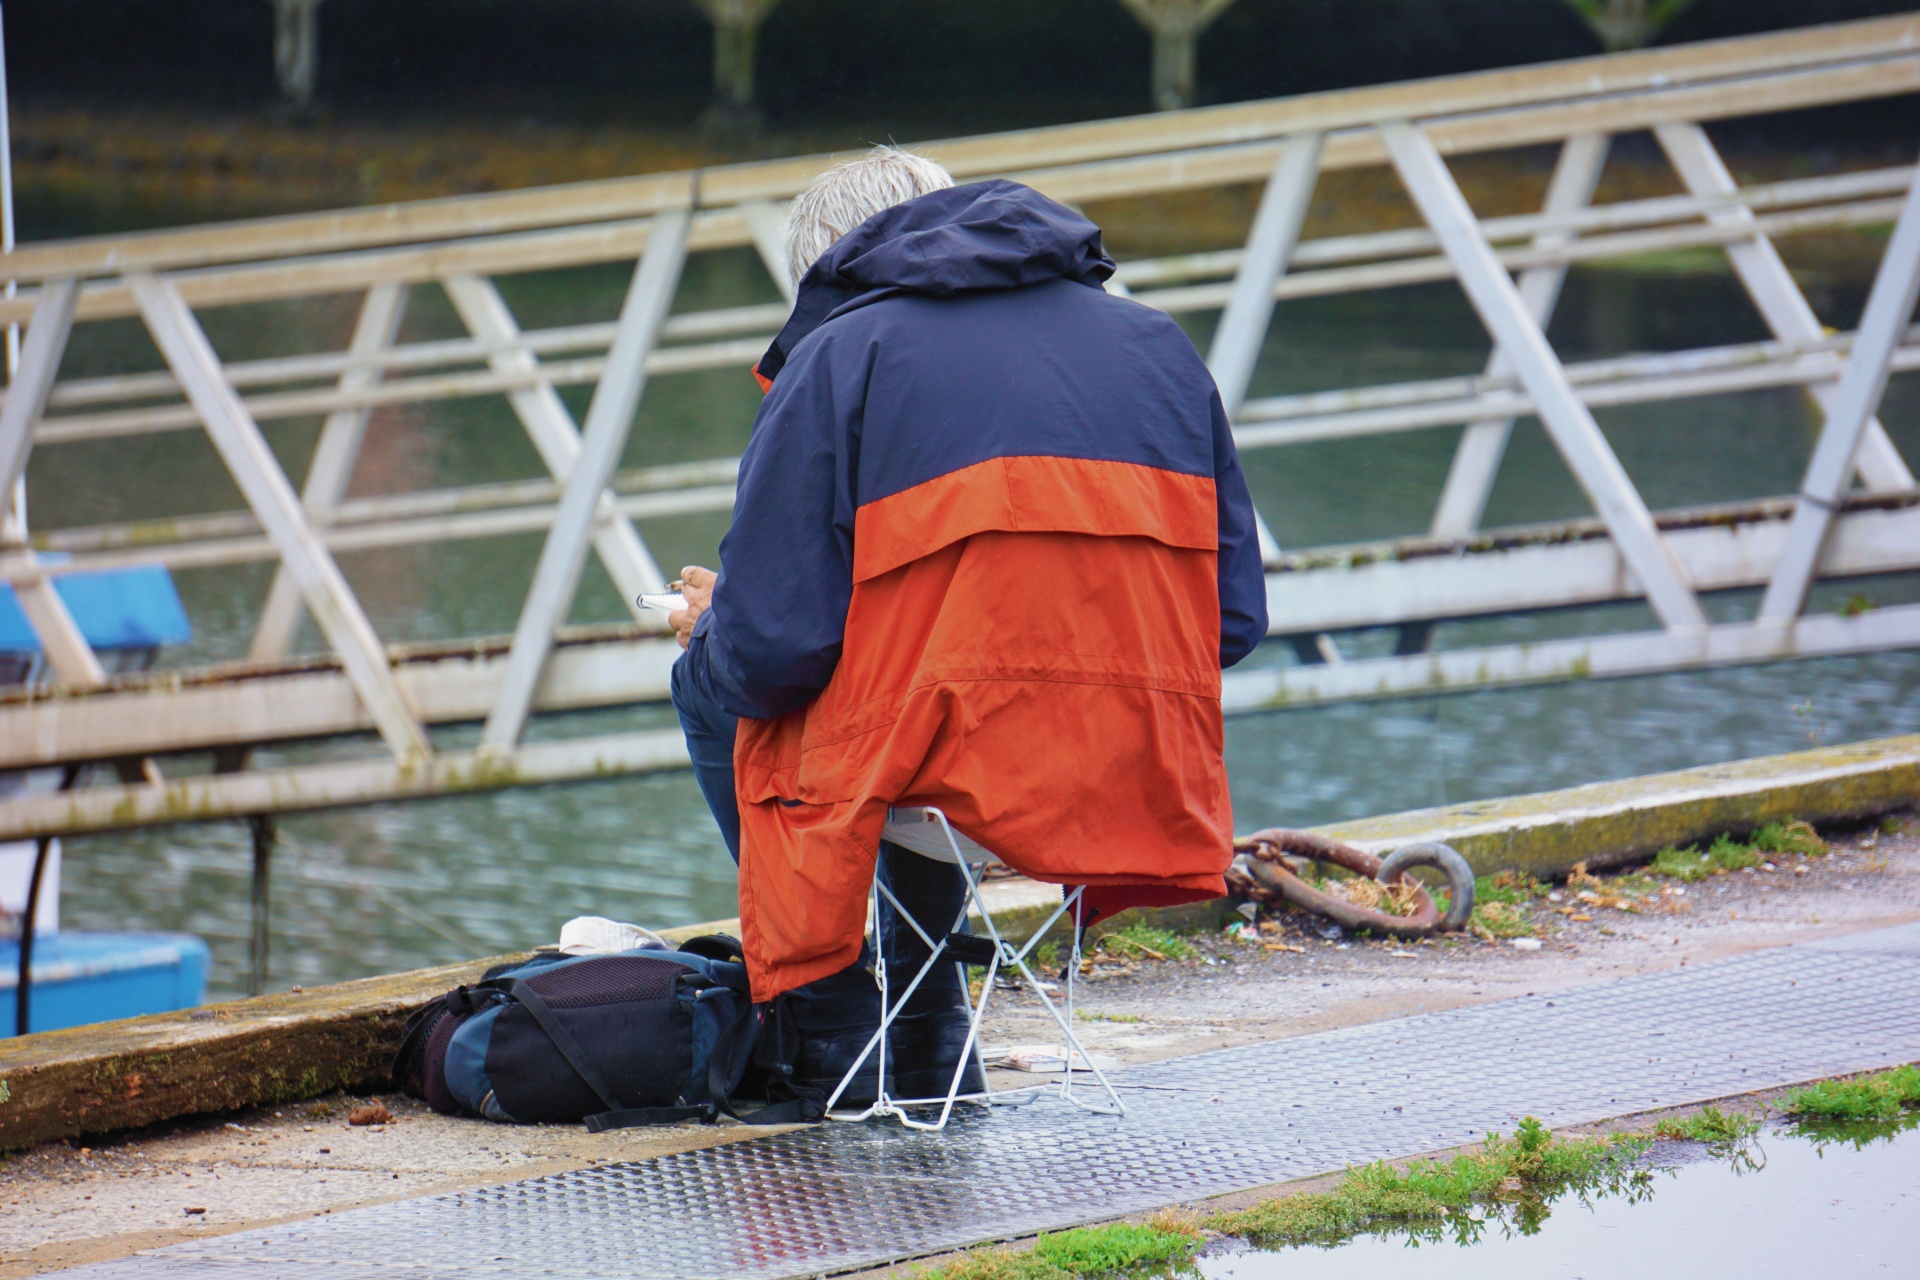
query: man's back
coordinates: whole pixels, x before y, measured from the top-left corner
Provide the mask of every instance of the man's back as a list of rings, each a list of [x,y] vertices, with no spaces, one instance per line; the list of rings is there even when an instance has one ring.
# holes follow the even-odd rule
[[[962,830],[1032,876],[1171,900],[1218,894],[1232,836],[1219,707],[1219,669],[1248,651],[1265,626],[1263,590],[1244,485],[1206,368],[1170,319],[1098,289],[1108,270],[1092,225],[1014,183],[954,189],[885,211],[835,246],[795,315],[801,333],[762,364],[777,376],[750,446],[712,610],[694,634],[716,696],[744,719],[735,752],[742,827],[742,908],[758,999],[846,967],[857,953],[864,889],[888,804],[939,804]]]

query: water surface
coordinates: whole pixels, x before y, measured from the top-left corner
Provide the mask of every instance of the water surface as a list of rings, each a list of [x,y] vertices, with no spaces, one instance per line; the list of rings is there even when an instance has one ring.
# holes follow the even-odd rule
[[[1782,1133],[1771,1134],[1751,1148],[1758,1169],[1711,1158],[1657,1173],[1644,1197],[1600,1196],[1585,1204],[1571,1197],[1556,1203],[1538,1233],[1529,1236],[1492,1224],[1472,1246],[1445,1243],[1413,1244],[1401,1237],[1365,1237],[1331,1249],[1307,1248],[1233,1254],[1200,1260],[1197,1268],[1204,1280],[1355,1280],[1408,1272],[1429,1280],[1640,1280],[1650,1277],[1756,1280],[1822,1277],[1910,1277],[1920,1270],[1920,1130],[1857,1146],[1844,1142],[1817,1143]]]

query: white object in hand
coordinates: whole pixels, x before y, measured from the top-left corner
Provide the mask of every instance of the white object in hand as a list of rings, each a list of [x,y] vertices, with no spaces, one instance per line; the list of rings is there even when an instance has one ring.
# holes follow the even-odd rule
[[[682,610],[688,606],[683,594],[675,592],[656,594],[643,594],[638,599],[641,607],[671,612]]]

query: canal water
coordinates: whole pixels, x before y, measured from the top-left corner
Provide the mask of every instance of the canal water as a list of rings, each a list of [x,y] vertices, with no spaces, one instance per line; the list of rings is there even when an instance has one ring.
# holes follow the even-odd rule
[[[552,940],[561,921],[588,912],[665,926],[733,915],[733,871],[690,776],[680,774],[287,818],[273,885],[274,985],[308,984],[495,953]],[[1684,675],[1345,706],[1235,719],[1227,732],[1237,826],[1310,824],[1920,730],[1920,656],[1908,651]],[[234,823],[79,839],[67,843],[64,904],[67,927],[182,929],[213,945],[215,994],[235,994],[245,978],[248,852],[245,829]],[[1776,390],[1599,412],[1620,459],[1655,508],[1791,493],[1818,424],[1798,391]],[[1282,304],[1252,393],[1259,395],[1477,372],[1488,342],[1457,288],[1439,285]],[[1444,429],[1249,453],[1245,461],[1257,500],[1284,545],[1305,546],[1422,533],[1429,519],[1459,430]],[[181,432],[38,450],[29,474],[31,518],[40,530],[240,508],[240,497],[202,434]],[[395,642],[510,632],[540,547],[535,535],[346,555],[341,562],[384,639]],[[1764,329],[1731,274],[1662,268],[1575,270],[1549,335],[1567,359],[1766,338]],[[502,399],[381,409],[369,430],[353,496],[541,476],[540,462]],[[744,446],[760,394],[744,368],[657,378],[649,386],[624,464],[638,466],[734,455]],[[163,667],[243,657],[271,572],[253,565],[181,572],[176,579],[195,629],[193,642],[161,655]],[[357,298],[219,309],[202,318],[227,358],[343,347]],[[1486,516],[1490,525],[1583,516],[1587,505],[1535,422],[1519,427]],[[503,280],[503,292],[527,327],[610,319],[627,273],[602,267]],[[1441,627],[1441,648],[1649,625],[1642,606]],[[746,251],[701,254],[689,264],[677,308],[776,300],[756,258]],[[82,325],[63,370],[67,377],[160,366],[158,353],[133,321]],[[712,562],[727,520],[718,514],[642,522],[641,531],[664,567]],[[68,201],[22,218],[40,236],[116,229],[125,211]],[[1865,297],[1864,274],[1804,277],[1825,323],[1850,328]],[[1896,377],[1882,414],[1906,457],[1920,463],[1920,380]],[[1816,595],[1815,609],[1920,600],[1920,577],[1871,579]],[[405,340],[462,336],[445,296],[421,287],[408,307]],[[671,724],[662,707],[541,724],[539,736]],[[606,575],[590,562],[572,620],[610,622],[626,615]],[[268,425],[268,438],[295,477],[304,471],[319,424],[311,420]],[[365,743],[264,753],[264,763],[367,751]],[[1744,592],[1708,602],[1719,619],[1750,613],[1757,599]],[[1353,654],[1387,652],[1389,634],[1341,639]],[[1250,663],[1292,662],[1284,645],[1268,645]],[[1184,321],[1204,349],[1214,316]],[[463,729],[436,735],[443,745],[472,741]],[[579,417],[588,392],[563,393]],[[321,647],[309,625],[300,646]]]
[[[1203,1280],[1359,1280],[1412,1270],[1424,1280],[1638,1280],[1648,1277],[1690,1277],[1699,1280],[1803,1280],[1808,1277],[1912,1277],[1920,1268],[1920,1133],[1909,1124],[1906,1131],[1874,1140],[1815,1142],[1783,1131],[1769,1134],[1746,1152],[1752,1163],[1710,1158],[1659,1171],[1640,1194],[1563,1198],[1534,1235],[1491,1223],[1470,1246],[1449,1242],[1414,1244],[1402,1235],[1369,1236],[1336,1247],[1236,1253],[1201,1259],[1196,1268]]]

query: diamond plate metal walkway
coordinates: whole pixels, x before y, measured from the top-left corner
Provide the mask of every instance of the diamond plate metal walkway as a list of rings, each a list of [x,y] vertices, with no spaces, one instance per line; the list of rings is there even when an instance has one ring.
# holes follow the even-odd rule
[[[775,1280],[874,1265],[972,1243],[1057,1228],[1324,1171],[1461,1144],[1533,1114],[1558,1127],[1920,1058],[1920,924],[1572,990],[1131,1067],[1119,1075],[1132,1113],[1125,1121],[1089,1115],[1054,1100],[971,1113],[940,1136],[906,1133],[893,1126],[824,1125],[711,1149],[395,1203],[165,1248],[68,1273],[97,1280],[230,1276],[304,1278],[507,1276]]]

